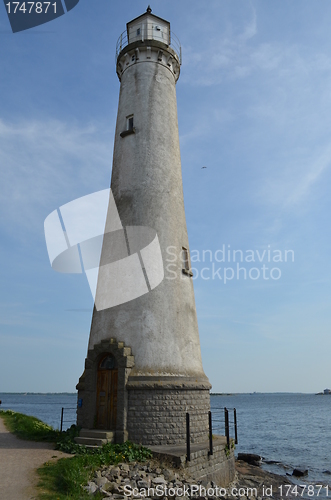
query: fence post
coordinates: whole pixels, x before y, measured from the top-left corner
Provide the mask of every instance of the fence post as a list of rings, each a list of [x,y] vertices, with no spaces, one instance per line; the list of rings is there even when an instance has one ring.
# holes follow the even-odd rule
[[[225,406],[224,410],[225,420],[225,436],[226,434],[227,444],[228,448],[230,448],[230,444],[229,427],[229,417],[227,408]]]
[[[61,421],[60,430],[62,433],[63,423],[63,417],[64,409],[62,406],[61,413]]]
[[[186,460],[189,461],[190,461],[191,457],[190,450],[190,418],[189,413],[186,413],[186,433],[187,455]]]
[[[234,408],[234,418],[235,434],[235,444],[238,444],[237,426],[237,419],[236,412],[236,408]]]
[[[208,412],[209,422],[209,448],[208,455],[213,455],[213,447],[212,430],[212,415],[211,411]]]

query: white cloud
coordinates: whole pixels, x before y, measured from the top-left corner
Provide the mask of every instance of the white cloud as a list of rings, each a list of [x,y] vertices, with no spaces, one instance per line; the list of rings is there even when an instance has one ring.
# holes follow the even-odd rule
[[[252,17],[244,27],[243,33],[239,35],[239,38],[245,41],[246,41],[254,37],[257,33],[257,19],[256,10],[252,8]]]
[[[294,206],[307,202],[312,187],[320,181],[328,170],[331,162],[331,149],[329,142],[330,123],[328,111],[331,105],[331,95],[329,90],[331,83],[331,58],[321,46],[314,48],[296,42],[260,40],[256,37],[257,31],[256,16],[240,34],[211,39],[203,51],[196,53],[194,48],[189,48],[193,57],[188,57],[185,83],[200,86],[219,86],[221,97],[211,105],[204,119],[208,126],[200,128],[204,131],[215,129],[216,113],[232,117],[232,129],[237,125],[237,148],[250,149],[251,157],[244,160],[254,162],[249,166],[254,178],[254,200],[270,206],[276,205],[286,211]],[[232,80],[241,80],[235,91],[231,93],[231,101],[227,100],[227,95],[222,96],[223,91],[228,93]],[[193,139],[199,129],[195,127],[186,134],[185,140]]]
[[[248,75],[251,71],[252,67],[252,61],[250,61],[250,51],[249,46],[250,42],[257,34],[257,18],[255,10],[252,9],[251,18],[243,24],[239,33],[234,33],[233,25],[229,24],[221,33],[218,23],[214,28],[209,23],[205,28],[198,40],[199,45],[184,46],[183,50],[185,62],[185,73],[181,79],[186,83],[201,86],[217,85],[225,79],[234,78],[241,78]],[[199,31],[203,31],[202,26],[199,26]],[[205,42],[204,46],[200,41]],[[201,46],[204,47],[201,51]]]
[[[67,123],[51,119],[43,121],[31,120],[23,120],[10,123],[0,119],[0,168],[1,198],[0,205],[3,215],[2,224],[11,224],[17,230],[21,231],[28,224],[30,233],[33,228],[40,230],[40,214],[46,217],[50,208],[55,209],[61,203],[69,201],[78,195],[82,195],[101,188],[107,188],[111,164],[113,141],[113,130],[102,123],[93,123],[81,126],[77,124]]]

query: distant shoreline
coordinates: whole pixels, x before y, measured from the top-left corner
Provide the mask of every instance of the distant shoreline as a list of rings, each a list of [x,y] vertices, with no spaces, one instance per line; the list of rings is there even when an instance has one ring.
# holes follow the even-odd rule
[[[278,391],[274,392],[249,392],[229,393],[210,393],[210,396],[229,396],[250,395],[278,395],[276,394],[283,395],[299,395],[297,394],[304,395],[329,395],[322,392],[317,393],[293,392],[281,392]]]
[[[10,392],[0,391],[0,394],[4,394],[13,395],[13,394],[18,395],[70,395],[77,394],[77,391],[71,392],[28,392],[24,391],[18,392]]]
[[[273,395],[277,394],[282,395],[286,394],[291,395],[295,395],[299,394],[306,395],[331,395],[331,393],[317,392],[319,393],[291,392],[284,392],[276,391],[274,392],[247,392],[225,393],[210,393],[210,396],[228,396],[251,395]],[[9,391],[8,392],[4,391],[0,391],[0,394],[15,395],[66,395],[70,396],[75,394],[76,395],[78,391],[68,392],[31,392],[21,391],[17,392]]]

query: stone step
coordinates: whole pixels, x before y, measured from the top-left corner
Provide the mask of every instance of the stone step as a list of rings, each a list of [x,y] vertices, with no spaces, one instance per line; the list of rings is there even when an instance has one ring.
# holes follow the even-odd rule
[[[81,429],[79,436],[80,437],[84,437],[101,439],[105,439],[111,442],[114,438],[114,431],[110,431],[94,429],[91,430],[87,429]]]
[[[89,447],[100,446],[107,443],[108,442],[107,439],[101,439],[89,437],[75,437],[74,439],[77,444],[84,445]]]

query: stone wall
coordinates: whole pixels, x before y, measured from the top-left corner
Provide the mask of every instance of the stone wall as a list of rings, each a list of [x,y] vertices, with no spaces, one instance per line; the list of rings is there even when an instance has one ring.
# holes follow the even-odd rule
[[[190,389],[186,388],[176,389],[155,388],[157,389],[145,388],[129,390],[127,427],[129,438],[135,442],[147,445],[157,445],[182,444],[186,443],[186,412],[190,413],[190,420],[191,442],[194,443],[205,441],[208,437],[208,413],[210,406],[210,402],[209,389]]]
[[[189,474],[198,479],[205,479],[209,481],[213,481],[220,486],[228,486],[235,476],[235,468],[234,449],[227,450],[226,445],[225,438],[221,437],[222,438],[213,438],[213,455],[208,455],[208,448],[192,453],[191,454],[191,461],[186,463],[184,467],[189,473]]]
[[[174,467],[178,469],[186,472],[197,480],[201,480],[214,481],[218,486],[226,487],[235,479],[235,462],[233,440],[229,450],[224,436],[213,436],[213,454],[209,455],[209,443],[206,441],[198,445],[193,445],[191,451],[191,460],[186,462],[186,451],[183,447],[180,451],[177,447],[167,450],[167,447],[155,446],[150,446],[154,456],[162,461],[169,463]]]

